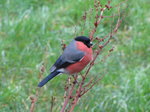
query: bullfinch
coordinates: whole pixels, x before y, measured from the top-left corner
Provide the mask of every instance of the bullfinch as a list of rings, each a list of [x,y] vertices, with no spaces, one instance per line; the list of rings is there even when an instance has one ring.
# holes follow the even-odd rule
[[[91,46],[92,46],[92,44],[89,38],[88,38],[84,36],[79,36],[75,38],[74,39],[66,48],[65,48],[63,53],[62,54],[57,60],[51,68],[50,70],[50,74],[41,81],[38,85],[38,87],[42,87],[43,86],[50,80],[59,74],[63,73],[68,74],[74,74],[78,73],[84,69],[92,59],[93,58],[93,54]]]

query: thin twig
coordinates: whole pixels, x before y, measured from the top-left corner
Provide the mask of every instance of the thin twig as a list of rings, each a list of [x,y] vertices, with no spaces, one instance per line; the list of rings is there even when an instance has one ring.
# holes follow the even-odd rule
[[[101,80],[102,80],[105,75],[104,73],[100,78],[95,81],[90,87],[81,94],[81,96],[88,92],[92,87],[93,89],[93,86],[99,82]]]
[[[53,112],[53,108],[55,99],[56,98],[52,96],[51,101],[51,103],[50,112]]]

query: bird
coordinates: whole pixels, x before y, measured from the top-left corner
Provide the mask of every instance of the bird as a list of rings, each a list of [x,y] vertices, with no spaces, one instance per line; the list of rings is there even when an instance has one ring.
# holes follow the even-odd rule
[[[70,43],[64,50],[62,54],[56,61],[52,67],[50,69],[50,74],[46,77],[40,82],[39,81],[38,87],[43,87],[45,84],[56,76],[63,73],[66,74],[70,74],[72,75],[80,72],[91,62],[93,58],[92,43],[90,39],[91,38],[89,38],[85,36],[78,36],[74,38]]]

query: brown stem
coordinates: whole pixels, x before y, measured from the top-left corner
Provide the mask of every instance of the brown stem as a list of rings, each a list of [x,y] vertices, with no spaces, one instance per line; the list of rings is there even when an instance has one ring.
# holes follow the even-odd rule
[[[67,105],[71,96],[72,96],[73,91],[76,84],[77,83],[72,83],[72,86],[70,90],[69,91],[68,97],[65,99],[64,104],[60,112],[64,112]],[[75,77],[75,80],[77,80],[77,74]]]
[[[52,95],[51,103],[50,112],[53,112],[53,108],[55,99]]]
[[[95,33],[98,26],[103,18],[103,14],[106,9],[107,8],[103,8],[103,10],[101,10],[100,16],[97,16],[100,18],[97,18],[94,24],[95,26],[93,29],[93,31],[92,29],[89,36],[92,41],[93,39],[93,37]]]
[[[60,112],[64,112],[70,98],[70,96],[71,96],[75,85],[73,83],[73,85],[70,91],[69,90],[69,95],[68,96],[64,102],[64,104]]]
[[[93,78],[83,87],[86,88],[87,87],[93,82],[94,78]]]
[[[73,112],[74,109],[77,104],[78,100],[79,100],[79,96],[78,95],[75,99],[73,104],[70,110],[69,111],[69,112]]]
[[[30,96],[31,103],[30,112],[34,112],[35,104],[37,100],[38,99],[34,96]]]
[[[104,73],[100,78],[95,81],[90,87],[81,94],[81,96],[88,92],[91,88],[93,88],[94,85],[98,83],[99,80],[100,82],[101,78],[102,80],[105,75]]]
[[[82,87],[84,83],[85,77],[83,75],[82,80],[79,86],[77,92],[76,90],[76,94],[75,99],[74,99],[72,104],[74,104],[71,106],[71,110],[70,108],[69,112],[73,112],[74,109],[77,104],[78,101],[81,93],[82,91]]]

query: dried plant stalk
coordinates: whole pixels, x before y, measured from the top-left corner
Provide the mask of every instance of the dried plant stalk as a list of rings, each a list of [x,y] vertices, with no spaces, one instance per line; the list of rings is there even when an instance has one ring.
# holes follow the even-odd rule
[[[72,89],[67,89],[68,93],[65,100],[64,99],[64,104],[61,110],[61,112],[65,112],[66,106],[69,105],[68,110],[69,108],[68,112],[73,112],[74,109],[78,102],[81,97],[94,87],[99,81],[103,79],[103,78],[106,74],[101,75],[101,77],[97,77],[92,79],[90,79],[90,81],[85,84],[87,77],[92,67],[95,65],[96,61],[96,60],[101,53],[101,52],[108,44],[112,38],[117,32],[121,24],[122,20],[120,16],[120,4],[113,7],[109,4],[111,4],[111,1],[107,1],[109,2],[104,6],[106,7],[102,7],[102,4],[97,0],[95,0],[94,9],[95,7],[96,13],[94,25],[94,28],[90,31],[89,35],[89,39],[90,37],[91,41],[95,41],[95,43],[94,47],[96,47],[96,50],[94,52],[94,56],[92,61],[87,69],[83,75],[81,73],[82,79],[79,83],[79,85],[76,85],[77,84],[73,82],[78,82],[78,77],[75,78],[71,85],[67,85],[69,86],[67,87]],[[116,25],[112,26],[115,28],[112,28],[110,33],[102,38],[98,37],[95,37],[94,35],[96,32],[99,25],[103,19],[108,18],[108,17],[113,19],[114,17],[118,17],[118,19],[116,23]],[[115,8],[118,7],[118,14],[114,14],[113,16],[104,16],[104,12],[107,10],[110,10],[111,8]],[[110,54],[110,52],[112,52],[114,48],[113,46],[109,51],[109,54],[102,60],[100,62],[104,61]],[[84,19],[86,22],[88,12],[86,12],[83,17],[83,21]],[[100,43],[103,42],[103,43],[101,46]],[[76,88],[74,87],[76,86]],[[69,101],[70,99],[70,103]]]
[[[31,96],[30,95],[31,104],[30,108],[30,112],[34,112],[36,102],[37,102],[39,94],[39,88],[36,88],[36,94]],[[43,63],[41,67],[40,66],[39,79],[42,79],[42,76],[45,71],[45,68]]]

